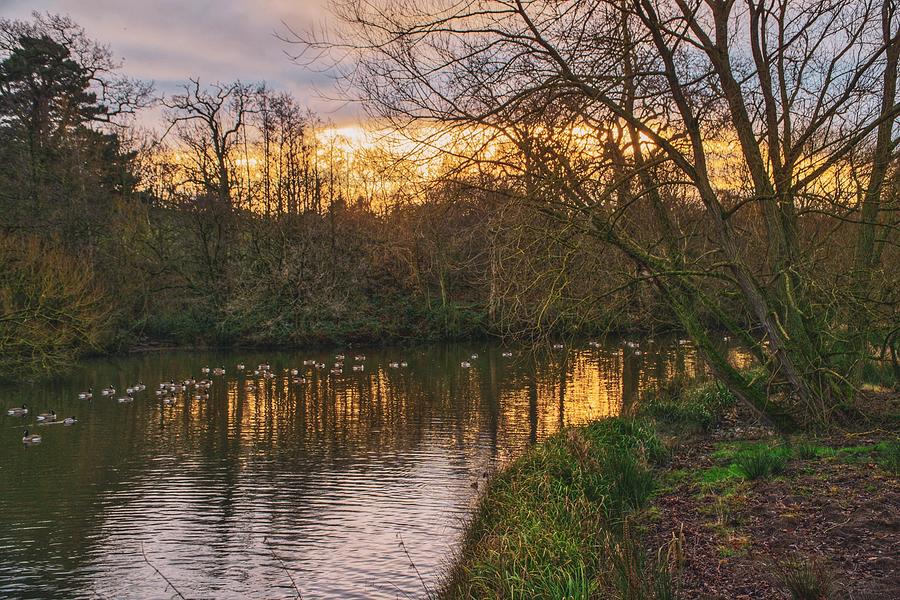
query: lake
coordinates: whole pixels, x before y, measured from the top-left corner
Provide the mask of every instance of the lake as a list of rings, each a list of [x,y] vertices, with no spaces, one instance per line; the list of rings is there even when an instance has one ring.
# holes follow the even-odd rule
[[[444,345],[309,352],[165,351],[85,362],[72,374],[43,383],[0,388],[0,598],[178,598],[166,579],[186,598],[296,598],[293,580],[306,598],[421,598],[425,586],[433,587],[447,563],[486,476],[559,428],[618,413],[644,390],[677,375],[694,375],[700,368],[690,347],[672,341],[665,343],[575,345],[533,353],[487,344]],[[212,378],[209,399],[196,400],[192,391],[168,406],[153,393],[161,381]],[[122,397],[125,387],[141,381],[148,387],[127,404],[99,396],[101,388],[112,385]],[[73,426],[36,424],[35,414],[49,410],[78,419]],[[32,410],[25,418],[6,416],[6,409],[25,402]],[[42,435],[42,443],[26,447],[21,440],[24,428]],[[274,378],[254,377],[251,372],[260,363],[270,363]],[[337,352],[345,354],[343,374],[330,372]],[[225,376],[201,375],[203,366],[226,368]],[[305,382],[282,372],[287,367],[301,369]],[[76,395],[92,386],[94,399],[80,401]],[[305,359],[327,364],[324,370],[302,365]],[[248,372],[237,373],[236,364],[245,362]]]

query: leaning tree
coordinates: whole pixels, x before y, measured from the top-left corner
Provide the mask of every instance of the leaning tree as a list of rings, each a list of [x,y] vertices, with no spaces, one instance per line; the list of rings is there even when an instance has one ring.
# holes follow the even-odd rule
[[[327,53],[344,65],[348,92],[356,93],[377,116],[404,130],[423,133],[418,140],[493,163],[504,177],[515,175],[517,196],[624,254],[635,266],[635,280],[654,285],[719,377],[747,404],[765,412],[767,401],[716,347],[703,313],[746,343],[765,366],[772,382],[783,384],[796,415],[818,423],[832,420],[853,397],[863,365],[871,359],[874,336],[896,327],[898,136],[897,70],[900,51],[900,17],[896,0],[441,0],[423,4],[415,0],[347,0],[339,4],[340,36],[298,35],[306,59]],[[450,133],[464,134],[448,144]]]

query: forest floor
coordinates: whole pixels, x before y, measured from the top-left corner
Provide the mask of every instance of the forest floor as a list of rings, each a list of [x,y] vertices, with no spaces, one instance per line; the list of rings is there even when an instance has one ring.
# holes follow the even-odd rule
[[[897,461],[897,430],[880,418],[857,430],[819,437],[782,438],[732,417],[704,435],[667,439],[671,459],[656,473],[661,487],[642,516],[644,540],[648,553],[668,544],[674,531],[683,537],[681,563],[678,567],[679,598],[865,599],[900,598],[900,480]],[[750,480],[740,467],[741,455],[757,449],[770,449],[770,453],[781,451],[784,459],[777,472]],[[897,415],[898,395],[881,395],[878,403]]]

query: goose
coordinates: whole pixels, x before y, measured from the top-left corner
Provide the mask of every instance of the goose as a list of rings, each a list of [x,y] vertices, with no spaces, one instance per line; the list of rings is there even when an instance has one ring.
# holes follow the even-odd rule
[[[56,415],[55,411],[51,410],[47,413],[44,413],[37,415],[36,420],[39,422],[51,422],[56,421]]]
[[[12,408],[8,409],[7,414],[9,416],[21,417],[27,415],[29,411],[26,404],[23,403],[21,407]]]
[[[65,418],[62,422],[64,425],[69,426],[74,424],[77,423],[77,419],[73,417],[69,417]]]
[[[110,396],[114,395],[116,390],[115,389],[111,384],[110,386],[101,390],[101,395],[106,396]]]
[[[356,355],[354,358],[354,360],[358,362],[362,362],[366,360],[366,356],[364,355]]]
[[[335,354],[335,360],[339,361],[343,361],[345,359],[345,355],[341,354],[337,354],[336,356]]]
[[[120,397],[117,399],[118,403],[128,403],[133,402],[134,399],[131,393],[127,393],[126,396]]]
[[[466,361],[462,361],[459,365],[463,368],[469,368],[472,366],[470,362]]]
[[[343,369],[341,368],[332,368],[330,372],[335,375],[339,375],[343,374]]]
[[[25,444],[33,444],[40,443],[42,439],[41,435],[37,434],[29,434],[29,432],[26,428],[23,433],[22,442]]]
[[[90,389],[86,392],[81,392],[78,394],[78,398],[84,400],[88,400],[92,398],[92,388],[88,388]]]
[[[342,369],[344,365],[343,362],[337,362],[335,363],[334,363],[333,367],[337,369]]]
[[[352,368],[353,371],[364,371],[364,366],[366,366],[361,364],[359,365],[353,365]]]

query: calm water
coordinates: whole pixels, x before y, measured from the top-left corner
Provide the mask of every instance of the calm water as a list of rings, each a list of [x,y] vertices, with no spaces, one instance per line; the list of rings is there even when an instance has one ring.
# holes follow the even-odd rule
[[[333,365],[335,353],[264,353],[164,352],[86,363],[73,375],[41,385],[0,388],[0,598],[170,598],[176,593],[152,567],[156,567],[188,598],[296,598],[288,572],[306,598],[388,598],[421,596],[423,588],[404,548],[429,586],[434,584],[458,538],[483,476],[563,426],[617,413],[642,390],[678,373],[693,374],[697,368],[689,348],[645,343],[638,353],[613,343],[601,348],[576,347],[508,358],[494,345],[445,345],[403,349],[347,350],[343,375],[311,370],[308,383],[293,384],[281,371],[313,358]],[[153,394],[159,382],[200,376],[201,366],[225,366],[226,376],[216,377],[208,401],[182,397],[172,406],[165,405]],[[277,376],[250,392],[234,367],[240,361],[250,368],[269,362]],[[99,396],[99,389],[112,383],[119,391],[141,380],[148,386],[130,405]],[[49,409],[79,419],[76,425],[36,425],[33,415]],[[43,435],[43,443],[27,448],[21,442],[23,426]],[[25,418],[6,417],[6,409],[26,402],[33,412]],[[352,372],[353,354],[366,352],[365,371]],[[94,386],[93,401],[77,400],[78,391]],[[467,370],[459,365],[473,353],[480,355]],[[406,360],[408,368],[390,368],[390,362]]]

